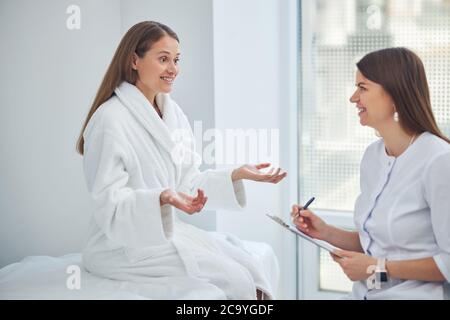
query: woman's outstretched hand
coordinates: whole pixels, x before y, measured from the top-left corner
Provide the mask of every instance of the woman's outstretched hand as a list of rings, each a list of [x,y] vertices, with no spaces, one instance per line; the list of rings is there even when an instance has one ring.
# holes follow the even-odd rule
[[[169,204],[189,214],[193,214],[202,210],[204,206],[207,201],[207,197],[204,194],[203,190],[198,189],[198,193],[196,197],[193,197],[181,192],[176,192],[170,189],[167,189],[160,194],[160,204],[162,205]]]
[[[232,173],[232,181],[235,181],[243,179],[262,182],[277,183],[287,176],[287,172],[282,172],[281,168],[276,169],[272,168],[266,173],[259,170],[264,169],[270,167],[271,163],[264,163],[255,165],[247,164],[239,168],[235,169]]]

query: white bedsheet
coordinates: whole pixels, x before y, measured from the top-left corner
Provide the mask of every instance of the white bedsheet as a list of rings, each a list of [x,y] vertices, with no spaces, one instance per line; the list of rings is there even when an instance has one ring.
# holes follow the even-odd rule
[[[153,283],[136,283],[125,281],[116,281],[95,276],[84,270],[82,266],[80,253],[74,253],[59,257],[43,256],[29,256],[19,262],[8,265],[0,270],[0,299],[123,299],[209,299],[216,300],[225,299],[223,292],[216,287],[206,282],[201,283],[185,278],[181,278],[176,288],[168,286],[163,279],[157,280]],[[267,261],[266,266],[270,263],[269,255],[273,253],[267,251],[267,247],[257,243],[245,241],[246,249],[259,256],[263,261]],[[73,273],[67,273],[68,267],[72,265],[79,266],[81,271],[80,282],[80,289],[68,289],[67,280]]]

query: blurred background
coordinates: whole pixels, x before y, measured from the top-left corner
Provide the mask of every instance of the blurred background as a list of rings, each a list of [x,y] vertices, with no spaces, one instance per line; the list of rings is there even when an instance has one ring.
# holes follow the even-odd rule
[[[266,218],[265,213],[277,214],[287,219],[292,203],[302,203],[312,196],[317,198],[311,207],[329,222],[349,229],[353,228],[352,209],[359,190],[359,164],[365,147],[377,138],[373,130],[360,126],[355,108],[348,100],[354,89],[355,64],[365,53],[386,47],[405,46],[415,51],[425,63],[434,111],[443,132],[450,136],[450,0],[275,0],[77,0],[0,0],[0,261],[0,268],[30,255],[60,255],[81,251],[93,209],[84,180],[81,157],[75,152],[75,144],[82,125],[106,69],[123,34],[135,23],[145,20],[159,21],[170,26],[181,39],[181,70],[172,95],[192,122],[201,121],[203,128],[279,130],[279,164],[290,173],[284,182],[276,186],[247,183],[248,207],[242,212],[203,212],[192,217],[180,214],[181,218],[205,229],[235,233],[244,240],[268,242],[279,258],[282,276],[278,296],[283,299],[332,299],[344,296],[351,288],[351,284],[327,254],[285,232]],[[203,169],[225,166],[219,164],[203,165]]]

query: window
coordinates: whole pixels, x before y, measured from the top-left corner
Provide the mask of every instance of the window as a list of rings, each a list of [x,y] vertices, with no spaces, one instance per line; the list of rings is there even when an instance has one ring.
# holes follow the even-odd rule
[[[311,207],[313,210],[340,214],[348,220],[346,224],[351,225],[353,205],[359,192],[359,164],[365,148],[377,138],[373,129],[360,126],[355,106],[348,101],[354,89],[356,62],[366,53],[386,47],[404,46],[410,48],[420,56],[425,65],[431,94],[433,110],[440,127],[446,135],[450,134],[450,0],[340,0],[301,0],[300,4],[299,105],[299,182],[300,202],[311,196],[315,196],[316,200]],[[319,273],[317,281],[319,289],[331,291],[349,291],[349,282],[343,282],[333,261],[319,253],[318,265]]]

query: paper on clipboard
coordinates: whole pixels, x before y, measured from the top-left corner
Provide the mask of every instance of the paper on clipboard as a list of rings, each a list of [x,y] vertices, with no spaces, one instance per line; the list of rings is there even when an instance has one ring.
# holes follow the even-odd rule
[[[332,253],[336,254],[335,251],[340,249],[336,247],[325,241],[315,239],[307,235],[299,230],[295,227],[291,226],[284,222],[281,218],[267,214],[266,214],[268,217],[286,229],[308,241]]]

